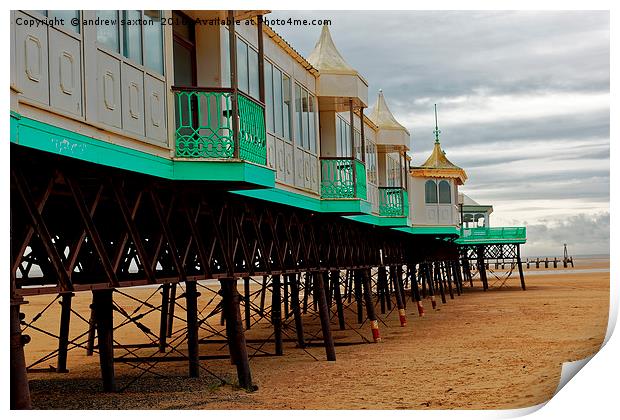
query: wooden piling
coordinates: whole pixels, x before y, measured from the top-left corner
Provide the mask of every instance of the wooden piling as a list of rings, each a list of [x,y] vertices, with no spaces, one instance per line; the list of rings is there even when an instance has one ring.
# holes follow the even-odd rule
[[[64,293],[61,297],[61,308],[60,325],[58,345],[58,349],[57,366],[56,371],[59,373],[64,373],[68,372],[67,367],[67,358],[69,339],[69,332],[71,313],[71,306],[73,293]]]
[[[272,275],[272,299],[271,320],[274,331],[274,336],[275,354],[279,356],[283,354],[282,318],[281,285],[279,275]]]
[[[370,269],[362,269],[361,272],[362,278],[364,299],[366,308],[367,317],[370,322],[371,330],[374,342],[377,343],[381,341],[380,333],[377,318],[375,312],[374,303],[372,298],[372,294],[370,278]]]
[[[354,282],[354,288],[356,305],[357,313],[357,320],[358,324],[362,324],[364,319],[363,314],[363,305],[362,286],[362,282],[360,272],[359,270],[353,270]]]
[[[521,259],[520,250],[520,243],[515,246],[517,247],[516,252],[517,250],[517,264],[519,272],[520,279],[521,285],[522,290],[526,290],[524,276]]]
[[[445,275],[445,279],[447,283],[450,299],[453,300],[454,298],[453,286],[452,281],[452,274],[451,274],[448,261],[444,261],[443,263],[443,267]]]
[[[301,348],[305,348],[304,332],[302,319],[300,302],[299,297],[299,283],[301,279],[301,274],[299,274],[299,281],[296,274],[289,274],[289,282],[291,289],[291,305],[293,313],[295,323],[296,333],[298,345]]]
[[[436,261],[435,264],[435,281],[438,286],[442,303],[444,304],[447,302],[445,294],[444,285],[442,277],[440,262]]]
[[[392,265],[390,268],[390,279],[393,286],[395,296],[398,310],[401,327],[407,326],[406,314],[403,301],[403,296],[401,293],[401,289],[398,280],[398,270],[396,266]]]
[[[199,377],[199,359],[198,318],[197,299],[199,295],[195,281],[186,281],[186,286],[185,295],[186,299],[187,327],[188,354],[189,360],[189,377]]]
[[[20,323],[22,315],[20,312],[20,305],[26,302],[20,299],[11,299],[10,310],[10,410],[32,409],[25,359],[24,347],[30,340],[27,335],[22,335],[21,327]]]
[[[94,307],[96,328],[97,328],[98,346],[101,374],[104,392],[116,392],[114,365],[113,334],[113,289],[93,290],[93,303]]]
[[[409,271],[410,280],[412,297],[412,301],[416,303],[417,309],[420,317],[424,316],[425,314],[424,308],[422,304],[419,288],[418,281],[415,264],[411,264]]]
[[[396,284],[398,285],[403,305],[403,309],[406,309],[407,303],[406,295],[405,292],[403,276],[403,268],[401,264],[396,265],[396,280],[397,280]]]
[[[167,333],[167,337],[170,338],[172,337],[173,327],[175,314],[176,300],[176,295],[177,283],[172,283],[170,289],[169,307],[168,312]]]
[[[237,368],[238,383],[240,387],[248,390],[254,390],[252,382],[251,374],[240,308],[240,296],[237,289],[237,279],[232,278],[220,279],[223,301],[223,312],[225,313],[227,337],[231,358],[234,362]]]
[[[167,331],[169,302],[170,288],[170,284],[166,283],[162,285],[162,289],[161,293],[162,297],[161,302],[160,325],[159,338],[159,351],[163,353],[166,351],[167,341]]]
[[[250,277],[243,277],[244,287],[244,297],[243,295],[244,303],[244,309],[245,329],[250,331],[251,325],[251,302],[250,281]]]
[[[483,285],[483,289],[484,291],[488,290],[488,284],[485,264],[484,261],[484,246],[482,245],[478,245],[477,248],[477,257],[479,269],[480,277]]]
[[[314,273],[314,298],[318,304],[318,310],[320,318],[326,357],[328,361],[336,361],[335,347],[330,327],[330,317],[325,292],[323,279],[319,272]]]
[[[345,330],[346,324],[344,316],[344,309],[342,299],[341,289],[340,284],[340,270],[332,270],[330,274],[331,276],[331,284],[333,285],[334,299],[336,303],[337,313],[338,318],[339,322],[339,326],[340,330]]]

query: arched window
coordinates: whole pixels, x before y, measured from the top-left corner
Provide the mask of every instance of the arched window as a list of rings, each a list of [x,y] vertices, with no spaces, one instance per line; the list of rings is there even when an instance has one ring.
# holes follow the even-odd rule
[[[485,223],[485,218],[483,214],[475,214],[474,218],[474,222],[476,222],[478,227],[484,227]]]
[[[434,180],[428,180],[425,184],[425,203],[427,203],[432,204],[437,203],[437,186]]]
[[[439,182],[439,203],[451,203],[451,198],[450,185],[448,181],[443,180]]]

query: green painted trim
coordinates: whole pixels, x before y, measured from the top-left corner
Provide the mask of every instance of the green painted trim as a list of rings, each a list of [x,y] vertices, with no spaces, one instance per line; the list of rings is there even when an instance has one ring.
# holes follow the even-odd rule
[[[491,239],[483,240],[485,239],[471,240],[464,240],[460,238],[455,241],[456,244],[463,245],[475,245],[498,244],[522,244],[526,243],[526,239]]]
[[[460,232],[459,228],[452,226],[411,226],[404,228],[395,228],[395,230],[401,231],[406,233],[418,235],[451,235],[458,236]]]
[[[305,195],[277,188],[272,188],[257,190],[246,190],[230,191],[233,193],[249,197],[272,202],[321,213],[358,214],[363,214],[370,213],[372,205],[368,201],[357,199],[344,199],[340,200],[332,199],[327,200],[323,199],[309,197]]]
[[[11,112],[11,142],[23,146],[94,163],[173,180],[217,181],[230,182],[242,182],[265,188],[271,188],[275,186],[275,171],[265,167],[242,161],[231,162],[195,160],[174,160],[153,155],[103,141],[22,116]]]
[[[346,218],[354,221],[377,226],[384,227],[405,227],[409,226],[409,222],[407,217],[385,217],[373,215],[369,215],[349,216],[343,216]]]

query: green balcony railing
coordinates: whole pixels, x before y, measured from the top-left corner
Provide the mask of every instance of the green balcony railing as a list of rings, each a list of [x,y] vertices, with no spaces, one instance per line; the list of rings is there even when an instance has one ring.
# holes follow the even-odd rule
[[[386,217],[403,217],[408,215],[408,198],[407,191],[400,187],[379,187],[379,215]]]
[[[460,238],[456,242],[463,243],[491,242],[495,243],[508,242],[525,242],[526,238],[526,227],[479,227],[475,228],[461,228]]]
[[[187,158],[227,159],[237,158],[266,166],[266,134],[264,105],[240,92],[234,93],[232,89],[224,88],[174,87],[175,99],[176,125],[175,139],[176,143],[175,153],[176,157]],[[232,110],[235,97],[237,101],[239,122],[235,128]],[[237,138],[235,139],[234,129],[236,129]]]
[[[321,164],[321,197],[329,199],[356,198],[367,199],[366,170],[364,163],[356,159],[351,158],[333,157],[320,158]]]

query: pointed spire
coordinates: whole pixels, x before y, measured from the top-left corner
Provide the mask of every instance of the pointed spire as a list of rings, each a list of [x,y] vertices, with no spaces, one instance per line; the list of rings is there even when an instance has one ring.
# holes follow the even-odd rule
[[[379,89],[378,97],[372,110],[368,115],[368,118],[372,120],[379,128],[389,128],[402,129],[408,132],[406,128],[397,121],[391,112],[386,102],[382,89]]]
[[[314,49],[307,58],[308,62],[321,72],[335,72],[357,74],[356,70],[349,65],[342,56],[336,47],[332,39],[328,26],[324,25],[322,29],[321,35],[314,48]]]
[[[435,129],[433,132],[435,135],[435,143],[438,144],[439,144],[439,134],[442,132],[438,129],[437,110],[437,106],[438,105],[434,104],[435,112]]]

